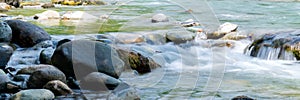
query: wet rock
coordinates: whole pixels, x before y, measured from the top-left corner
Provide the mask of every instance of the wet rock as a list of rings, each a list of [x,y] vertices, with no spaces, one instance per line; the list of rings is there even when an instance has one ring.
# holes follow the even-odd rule
[[[238,25],[227,22],[221,25],[220,26],[218,29],[218,33],[221,34],[226,34],[231,32],[235,32],[237,30],[238,26]]]
[[[157,14],[151,17],[153,18],[151,19],[152,23],[164,22],[168,22],[169,21],[167,16],[163,14],[159,13],[161,14]]]
[[[287,60],[300,60],[300,37],[299,39],[300,31],[298,30],[294,31],[282,32],[280,32],[273,34],[266,34],[252,42],[246,49],[246,51],[245,53],[249,55],[254,57],[258,57],[264,59],[272,60],[276,59]]]
[[[146,42],[146,43],[154,45],[160,45],[165,44],[167,40],[166,39],[165,35],[163,34],[159,34],[153,33],[155,34],[148,34],[144,35]]]
[[[10,10],[11,9],[10,5],[9,5],[5,3],[0,3],[0,7],[4,9]]]
[[[197,22],[192,19],[189,19],[185,21],[180,24],[184,27],[188,27],[199,26],[201,24]]]
[[[41,28],[37,26],[30,23],[18,20],[6,20],[5,22],[11,27],[12,31],[12,42],[17,44],[22,47],[30,47],[34,46],[34,45],[46,40],[50,40],[51,38],[49,34]]]
[[[55,7],[54,4],[50,3],[45,3],[47,4],[43,4],[41,7],[45,9],[48,8],[54,8]]]
[[[73,92],[66,84],[58,80],[54,80],[47,83],[47,84],[42,87],[45,89],[47,89],[51,91],[56,95],[54,96],[59,96],[63,95],[72,94]]]
[[[20,1],[18,0],[9,0],[5,1],[5,3],[15,7],[16,8],[20,7]]]
[[[227,22],[219,26],[218,30],[215,32],[207,34],[207,38],[210,39],[218,39],[223,37],[227,34],[231,33],[232,32],[236,32],[238,27],[238,25]]]
[[[53,64],[51,62],[51,58],[55,50],[54,48],[50,47],[45,49],[41,52],[39,59],[40,63],[43,64]]]
[[[153,60],[152,59],[141,54],[127,49],[122,48],[118,48],[117,51],[120,56],[120,58],[124,61],[125,65],[125,69],[131,69],[135,70],[139,73],[142,74],[146,73],[151,72],[151,69],[154,69],[161,66],[158,64]]]
[[[63,44],[71,41],[70,39],[63,39],[59,41],[58,42],[56,47],[58,47]]]
[[[251,97],[243,96],[238,96],[231,99],[232,100],[254,100],[256,99],[249,98]]]
[[[0,84],[6,83],[6,82],[10,81],[6,74],[5,73],[1,68],[0,70]],[[1,87],[0,86],[0,88],[1,88]]]
[[[12,100],[47,100],[54,99],[55,96],[54,95],[52,92],[46,89],[32,89],[28,90],[23,90],[15,94],[11,97],[9,98]]]
[[[112,93],[108,96],[107,100],[141,100],[140,96],[138,94],[137,90],[126,83],[122,82],[117,88],[112,91]]]
[[[60,14],[56,11],[52,10],[49,10],[45,11],[43,13],[37,14],[34,15],[34,19],[40,19],[38,20],[47,19],[59,19],[60,18]]]
[[[6,22],[0,21],[0,42],[10,42],[12,37],[12,31],[10,27]]]
[[[87,0],[84,2],[90,5],[106,5],[106,3],[104,1],[100,0]]]
[[[0,62],[0,69],[4,69],[10,59],[11,55],[12,57],[13,52],[13,48],[9,46],[9,45],[4,43],[0,43],[0,57],[1,55]]]
[[[37,66],[33,66],[25,68],[21,70],[22,72],[19,71],[18,74],[23,73],[21,74],[27,73],[31,73],[31,77],[30,75],[28,82],[27,80],[27,87],[30,88],[41,88],[50,81],[55,80],[59,80],[63,82],[66,82],[66,78],[64,74],[61,71],[50,65],[35,65]]]
[[[63,15],[62,16],[63,19],[68,20],[85,20],[98,19],[97,17],[85,12],[81,11],[73,11],[75,12],[70,11],[68,12],[67,12]]]
[[[142,35],[134,33],[111,33],[113,34],[109,34],[112,36],[113,36],[113,37],[117,43],[129,44],[134,43],[139,43],[144,42],[144,39]]]
[[[99,72],[94,72],[89,74],[84,78],[83,79],[82,81],[81,79],[80,85],[82,88],[83,89],[93,90],[98,91],[104,91],[111,90],[115,89],[119,84],[121,82],[117,79],[115,79],[115,78]]]
[[[236,32],[232,32],[225,35],[225,36],[220,39],[225,40],[238,40],[247,38],[247,36],[245,35],[241,35]]]
[[[194,33],[187,31],[183,29],[173,29],[175,30],[170,30],[170,32],[168,32],[166,36],[167,40],[167,41],[172,42],[176,43],[174,44],[187,43],[185,42],[190,41],[194,40],[195,36],[196,38],[196,33]]]
[[[79,78],[79,79],[83,77],[92,72],[101,72],[116,78],[118,78],[121,73],[123,70],[124,63],[120,60],[118,55],[116,51],[110,46],[106,44],[99,42],[95,41],[83,40],[73,40],[75,41],[68,42],[63,44],[56,49],[51,59],[52,64],[62,71],[69,77]],[[76,73],[76,77],[75,76]]]

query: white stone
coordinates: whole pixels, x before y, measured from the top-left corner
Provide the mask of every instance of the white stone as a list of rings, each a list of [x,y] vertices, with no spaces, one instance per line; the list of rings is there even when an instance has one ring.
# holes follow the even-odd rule
[[[218,29],[218,33],[228,33],[232,32],[238,28],[238,25],[227,22],[221,25],[220,26]]]

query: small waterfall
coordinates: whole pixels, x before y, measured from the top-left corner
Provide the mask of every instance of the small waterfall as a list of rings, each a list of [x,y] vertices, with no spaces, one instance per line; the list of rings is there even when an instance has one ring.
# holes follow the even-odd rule
[[[252,53],[257,55],[251,55],[262,59],[271,60],[297,60],[292,52],[288,51],[287,51],[282,47],[275,48],[270,46],[261,46],[258,51],[256,51],[253,49],[257,47],[254,46],[252,47],[248,50],[247,48],[247,52],[246,50],[245,54],[250,56],[252,52],[256,52],[257,53]]]

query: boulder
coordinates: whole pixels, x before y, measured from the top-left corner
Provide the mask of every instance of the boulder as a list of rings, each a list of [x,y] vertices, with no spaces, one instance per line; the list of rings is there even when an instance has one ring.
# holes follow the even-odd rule
[[[51,38],[49,34],[41,28],[37,26],[30,23],[18,20],[6,20],[5,22],[11,27],[12,31],[12,42],[17,44],[22,47],[31,47],[41,42],[46,40],[50,40]]]
[[[47,19],[59,19],[60,18],[60,14],[56,11],[52,10],[49,10],[45,11],[43,13],[37,14],[34,15],[34,19],[40,19],[38,20]]]
[[[63,82],[66,82],[66,78],[64,74],[59,70],[53,66],[49,65],[34,65],[36,66],[32,66],[25,68],[21,69],[17,74],[31,74],[27,82],[27,87],[30,88],[41,88],[50,81],[55,80],[59,80]]]
[[[12,31],[10,27],[6,22],[0,21],[0,42],[10,42],[12,37]]]
[[[13,51],[14,51],[12,47],[11,48],[8,44],[2,43],[0,43],[0,57],[1,55],[0,62],[0,69],[4,69],[10,59],[11,55],[12,57]]]
[[[59,46],[55,51],[51,59],[52,64],[65,73],[67,77],[81,78],[92,72],[101,72],[116,78],[118,78],[123,70],[124,63],[123,62],[119,57],[115,49],[108,45],[101,42],[86,40],[73,40],[75,41],[67,42]]]
[[[31,89],[29,90],[23,90],[17,93],[10,97],[10,100],[47,100],[54,99],[55,96],[54,95],[50,90],[44,89]]]
[[[167,41],[170,42],[174,42],[175,44],[186,43],[187,41],[191,41],[195,39],[193,38],[195,38],[197,34],[195,33],[190,32],[183,29],[172,29],[174,30],[170,30],[166,35]]]
[[[52,80],[54,81],[50,81],[45,85],[42,87],[45,89],[47,89],[51,91],[56,95],[54,96],[59,96],[63,95],[72,94],[73,92],[66,84],[58,80]]]
[[[122,48],[117,48],[117,51],[120,56],[120,57],[123,61],[125,64],[125,69],[131,69],[135,70],[139,73],[142,74],[146,73],[151,72],[151,69],[154,69],[158,67],[162,67],[160,65],[150,58],[143,55],[137,52],[134,52],[134,51]]]
[[[255,40],[246,48],[246,52],[245,53],[249,55],[254,57],[258,57],[264,59],[272,60],[276,59],[287,60],[300,60],[300,39],[299,34],[300,36],[300,31],[298,30],[295,31],[281,32],[280,32],[273,34],[266,34],[262,36],[262,37]]]
[[[11,6],[5,3],[0,3],[0,12],[5,12],[11,9]]]
[[[82,89],[86,89],[90,90],[101,91],[113,90],[114,89],[118,86],[120,82],[119,80],[115,78],[99,72],[95,72],[88,74],[86,77],[81,80],[80,85]]]
[[[157,14],[153,16],[152,17],[151,19],[152,23],[164,22],[168,22],[169,21],[168,17],[164,14],[158,13],[160,14]]]

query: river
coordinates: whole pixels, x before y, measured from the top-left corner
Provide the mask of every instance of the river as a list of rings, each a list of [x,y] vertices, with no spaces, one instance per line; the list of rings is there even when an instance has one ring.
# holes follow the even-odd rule
[[[134,50],[143,52],[150,57],[158,62],[163,66],[154,70],[150,73],[142,75],[137,75],[132,72],[124,72],[120,78],[124,81],[137,88],[142,100],[165,99],[180,100],[185,99],[198,100],[200,99],[227,100],[240,95],[245,95],[260,100],[267,99],[271,100],[294,99],[300,99],[300,67],[300,63],[296,61],[272,60],[265,60],[248,56],[244,54],[244,50],[252,41],[248,39],[243,40],[231,41],[236,45],[232,48],[224,47],[208,47],[198,46],[204,43],[209,43],[217,40],[202,40],[194,42],[193,45],[183,46],[170,43],[159,45],[152,45],[148,44],[138,45],[128,45]],[[151,25],[146,21],[151,14],[159,13],[163,13],[170,17],[170,22],[183,21],[191,18],[196,20],[203,25],[202,27],[207,30],[214,30],[221,24],[225,22],[230,22],[239,25],[239,31],[243,34],[257,34],[288,30],[292,30],[299,29],[300,21],[300,2],[286,1],[250,0],[191,0],[187,1],[173,0],[120,0],[117,2],[107,1],[113,3],[117,3],[120,5],[112,5],[101,7],[87,7],[83,9],[93,15],[98,16],[105,14],[110,15],[110,18],[118,20],[126,20],[119,29],[118,31],[133,32],[153,32],[157,30],[168,30],[169,24],[162,24]],[[101,24],[86,26],[90,28],[86,28],[82,25],[76,25],[75,34],[90,33],[98,33],[90,29],[101,29]],[[153,51],[159,51],[162,53],[153,53]]]

